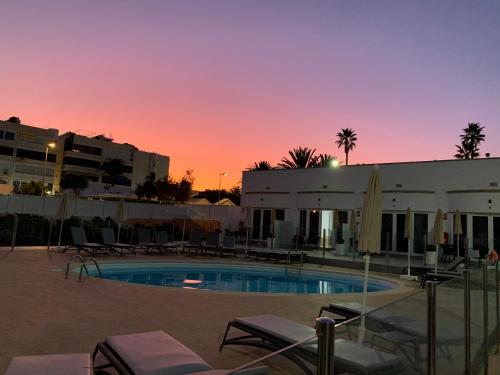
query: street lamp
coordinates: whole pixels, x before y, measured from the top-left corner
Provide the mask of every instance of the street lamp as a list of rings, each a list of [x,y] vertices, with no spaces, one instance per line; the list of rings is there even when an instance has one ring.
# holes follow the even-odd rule
[[[228,173],[226,172],[220,172],[219,179],[218,197],[218,202],[220,201],[221,197],[221,182],[222,176],[228,176]]]
[[[41,194],[42,198],[44,196],[45,180],[46,171],[47,165],[48,154],[49,148],[52,149],[53,149],[56,147],[56,143],[54,142],[49,142],[46,146],[44,164],[42,180],[42,185]]]

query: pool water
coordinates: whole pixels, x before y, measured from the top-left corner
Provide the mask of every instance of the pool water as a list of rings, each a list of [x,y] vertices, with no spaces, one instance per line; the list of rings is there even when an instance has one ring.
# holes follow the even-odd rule
[[[321,294],[358,293],[363,291],[363,280],[361,276],[339,273],[319,271],[299,270],[295,267],[280,267],[237,265],[229,265],[198,263],[130,263],[115,263],[101,264],[103,278],[133,283],[192,289],[240,292],[280,293]],[[384,280],[369,277],[368,292],[375,292],[396,288],[397,284]],[[89,271],[92,276],[98,276],[97,270],[89,266]]]

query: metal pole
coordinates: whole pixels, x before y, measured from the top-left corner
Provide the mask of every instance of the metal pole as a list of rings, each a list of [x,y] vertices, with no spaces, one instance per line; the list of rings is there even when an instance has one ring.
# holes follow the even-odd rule
[[[471,277],[469,269],[465,269],[463,273],[464,279],[464,331],[465,347],[464,345],[465,353],[465,358],[464,375],[469,375],[471,372]]]
[[[427,281],[426,285],[427,293],[427,375],[436,375],[436,307],[436,283],[431,281]]]
[[[11,241],[11,251],[13,251],[15,247],[17,234],[18,224],[18,216],[19,215],[15,214],[13,216],[13,225]]]
[[[42,182],[41,197],[45,196],[44,195],[44,191],[45,179],[47,163],[48,153],[49,147],[47,144],[45,152],[44,166],[43,171]]]
[[[323,230],[322,246],[323,250],[323,260],[325,257],[325,251],[326,253],[325,242],[326,231],[324,228]]]
[[[488,349],[488,264],[486,261],[483,265],[483,346],[484,354],[483,352],[484,358],[484,374],[488,375],[488,354],[489,356]]]
[[[318,354],[317,375],[330,375],[334,374],[334,350],[335,322],[333,319],[326,317],[320,317],[316,319],[316,332],[318,339]]]
[[[495,265],[495,270],[496,292],[496,344],[496,354],[500,354],[500,300],[499,295],[500,285],[499,264],[498,260]]]

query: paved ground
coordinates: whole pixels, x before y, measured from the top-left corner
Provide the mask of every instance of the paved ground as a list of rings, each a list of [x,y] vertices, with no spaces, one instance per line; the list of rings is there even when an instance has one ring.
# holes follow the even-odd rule
[[[336,301],[360,301],[360,295],[346,294],[333,296],[315,295],[279,295],[244,293],[228,293],[147,286],[90,278],[78,283],[75,276],[65,281],[63,271],[68,254],[55,253],[42,250],[0,250],[0,374],[4,371],[12,356],[34,354],[76,352],[91,352],[96,344],[106,336],[160,329],[164,330],[191,348],[213,366],[219,368],[233,368],[267,353],[242,347],[229,347],[218,353],[218,346],[228,321],[236,317],[264,313],[272,313],[312,325],[321,306]],[[410,282],[396,290],[372,294],[368,297],[370,306],[384,304],[413,291],[414,284]],[[286,361],[274,358],[269,363],[283,373],[300,373]],[[138,256],[137,259],[172,261],[190,258]],[[315,269],[336,270],[326,266],[305,266]],[[104,257],[101,261],[122,259],[118,257]]]

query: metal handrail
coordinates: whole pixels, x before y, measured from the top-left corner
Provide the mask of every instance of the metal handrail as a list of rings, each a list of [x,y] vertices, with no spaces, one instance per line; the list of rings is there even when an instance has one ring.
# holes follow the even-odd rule
[[[94,264],[98,272],[100,277],[102,277],[102,273],[100,268],[95,258],[93,257],[85,257],[78,254],[77,254],[68,258],[67,264],[66,267],[65,279],[68,279],[69,275],[69,270],[71,263],[72,260],[76,259],[80,261],[80,268],[79,277],[78,281],[81,282],[82,278],[83,271],[85,268],[85,271],[88,277],[89,273],[86,264],[88,261],[92,261]]]

